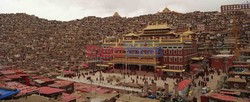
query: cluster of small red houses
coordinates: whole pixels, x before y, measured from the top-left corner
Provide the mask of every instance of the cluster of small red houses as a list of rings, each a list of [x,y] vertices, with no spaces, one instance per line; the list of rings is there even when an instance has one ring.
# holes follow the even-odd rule
[[[21,90],[16,94],[8,97],[5,99],[17,99],[22,97],[26,97],[33,94],[37,94],[46,97],[62,101],[63,102],[75,102],[77,99],[77,97],[71,94],[76,90],[82,92],[92,92],[94,89],[95,91],[96,92],[102,93],[106,93],[110,91],[111,90],[95,87],[91,87],[90,89],[90,85],[89,85],[62,80],[54,79],[47,77],[41,76],[34,74],[29,74],[27,73],[23,70],[19,69],[19,70],[7,68],[5,68],[0,70],[0,89],[2,89]],[[69,76],[73,73],[69,71],[63,71],[66,72],[65,76]]]
[[[74,90],[74,83],[72,82],[60,80],[55,80],[50,78],[38,76],[39,75],[33,75],[25,73],[23,70],[1,69],[3,70],[0,70],[1,77],[0,82],[1,80],[1,87],[3,88],[7,88],[20,90],[20,92],[14,96],[11,96],[15,98],[27,96],[33,94],[39,94],[50,98],[54,98],[58,99],[60,96],[62,101],[67,102],[74,102],[76,99],[76,97],[69,95],[68,94],[72,93]],[[62,96],[63,96],[65,97],[61,97]]]

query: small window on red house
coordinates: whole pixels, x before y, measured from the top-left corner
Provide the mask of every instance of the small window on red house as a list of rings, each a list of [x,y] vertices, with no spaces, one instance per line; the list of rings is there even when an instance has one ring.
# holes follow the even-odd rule
[[[182,58],[179,58],[179,62],[182,62]]]

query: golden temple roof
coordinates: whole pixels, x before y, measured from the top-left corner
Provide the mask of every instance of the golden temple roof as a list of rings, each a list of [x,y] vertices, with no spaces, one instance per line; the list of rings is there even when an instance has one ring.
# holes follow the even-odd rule
[[[130,33],[128,34],[122,35],[126,37],[133,36],[139,36],[139,35],[134,33]]]
[[[239,82],[246,83],[246,80],[245,79],[237,78],[233,78],[231,77],[226,80],[229,82]]]
[[[164,13],[168,13],[171,12],[169,8],[166,7],[162,12]]]
[[[182,33],[182,35],[186,36],[190,35],[195,34],[194,32],[190,30],[190,27],[187,31]]]
[[[148,30],[161,29],[172,29],[166,24],[157,24],[155,25],[149,25],[145,28],[144,29],[144,30]]]
[[[121,17],[118,12],[115,12],[113,16],[114,17]]]

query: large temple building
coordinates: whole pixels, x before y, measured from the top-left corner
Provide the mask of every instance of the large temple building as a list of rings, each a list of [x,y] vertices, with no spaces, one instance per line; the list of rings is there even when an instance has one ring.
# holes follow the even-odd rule
[[[120,5],[117,5],[118,1],[113,4],[109,2],[102,4],[98,3],[97,9],[92,7],[82,8],[89,13],[87,14],[76,13],[83,10],[80,6],[71,10],[81,9],[76,11],[70,18],[74,16],[78,18],[84,15],[93,14],[99,11],[103,13],[78,19],[67,21],[63,21],[51,20],[24,13],[0,13],[0,102],[112,102],[250,102],[250,3],[242,4],[242,0],[233,0],[241,3],[239,4],[230,4],[229,0],[223,0],[228,2],[202,3],[192,2],[191,8],[186,8],[191,10],[195,5],[206,6],[202,11],[187,11],[183,13],[174,10],[173,6],[162,2],[157,7],[149,1],[147,5],[135,4],[140,2],[132,2]],[[204,9],[210,6],[215,8],[214,4],[221,5],[220,11],[209,11]],[[147,11],[160,10],[162,6],[167,7],[154,14],[145,14]],[[115,6],[107,9],[107,6]],[[150,7],[146,9],[139,7]],[[59,8],[55,10],[64,11]],[[141,5],[133,8],[134,5]],[[73,3],[72,7],[77,5]],[[180,6],[186,6],[181,3]],[[47,18],[50,15],[45,14]]]
[[[145,28],[141,34],[130,33],[128,34],[124,34],[121,39],[116,38],[115,42],[109,42],[106,38],[102,46],[105,48],[113,48],[114,53],[113,54],[113,58],[108,61],[107,63],[112,64],[114,69],[118,69],[122,70],[126,72],[133,71],[141,71],[154,72],[159,74],[157,75],[170,76],[182,76],[183,73],[190,70],[189,65],[192,57],[196,56],[197,52],[196,51],[196,43],[194,39],[195,33],[190,30],[180,33],[175,33],[172,28],[166,24],[156,24],[154,25],[149,25]]]

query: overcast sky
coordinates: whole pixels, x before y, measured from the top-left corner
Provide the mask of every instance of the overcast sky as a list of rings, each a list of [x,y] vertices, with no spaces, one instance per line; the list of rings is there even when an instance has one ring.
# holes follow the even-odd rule
[[[0,13],[25,13],[37,16],[41,18],[45,18],[51,20],[60,20],[67,21],[75,19],[80,19],[87,16],[94,16],[103,17],[112,16],[116,11],[123,17],[130,17],[137,16],[145,14],[153,14],[159,11],[162,11],[166,6],[171,10],[182,13],[196,11],[220,11],[220,5],[227,4],[244,3],[248,0],[0,0]]]

